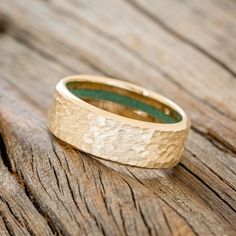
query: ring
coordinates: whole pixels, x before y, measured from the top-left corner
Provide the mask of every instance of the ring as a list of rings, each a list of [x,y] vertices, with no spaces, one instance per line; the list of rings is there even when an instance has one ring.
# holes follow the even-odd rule
[[[55,136],[78,149],[82,151],[93,155],[98,158],[134,166],[150,168],[169,168],[175,166],[181,159],[190,125],[190,120],[182,109],[177,105],[168,99],[158,94],[138,86],[126,82],[104,77],[84,75],[67,77],[63,79],[57,84],[53,103],[49,111],[48,122],[48,128]]]

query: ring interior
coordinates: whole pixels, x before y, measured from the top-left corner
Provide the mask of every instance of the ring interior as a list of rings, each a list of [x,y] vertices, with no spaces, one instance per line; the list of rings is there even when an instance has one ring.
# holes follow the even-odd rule
[[[163,103],[152,98],[136,92],[118,87],[110,85],[99,83],[74,81],[76,82],[69,82],[65,85],[71,93],[88,103],[97,107],[115,114],[134,119],[148,122],[159,123],[165,123],[167,124],[176,123],[182,120],[181,115],[176,111],[170,107]]]

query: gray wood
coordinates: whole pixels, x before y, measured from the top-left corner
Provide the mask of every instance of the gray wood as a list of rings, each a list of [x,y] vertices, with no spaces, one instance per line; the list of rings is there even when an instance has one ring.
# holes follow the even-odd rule
[[[22,202],[33,205],[30,219],[39,215],[40,221],[31,229],[33,234],[42,235],[41,230],[67,235],[221,235],[234,235],[236,231],[236,192],[236,97],[235,62],[231,52],[236,46],[234,39],[236,22],[233,21],[236,7],[234,2],[206,1],[207,6],[211,6],[214,11],[202,8],[197,2],[188,0],[186,5],[173,1],[175,11],[171,10],[171,1],[158,1],[149,5],[141,1],[74,1],[47,1],[14,0],[5,2],[0,9],[0,81],[0,130],[7,153],[6,157],[11,173],[7,170],[8,175],[24,182]],[[46,123],[46,114],[56,82],[62,77],[78,73],[102,74],[130,81],[161,93],[173,99],[187,111],[192,120],[192,128],[183,161],[177,167],[170,170],[150,170],[124,166],[118,164],[97,160],[77,151],[48,134]],[[221,42],[215,35],[220,34],[223,41],[228,38],[226,50],[217,51],[214,45]],[[0,211],[0,231],[10,233],[4,222],[7,211]],[[201,25],[198,14],[207,15],[206,21],[213,27],[210,33],[207,25]],[[16,212],[21,212],[20,200],[14,198],[10,209],[17,205]],[[28,230],[28,228],[17,228],[9,213],[9,224],[17,230]],[[178,15],[179,10],[184,16],[184,30]],[[218,20],[223,23],[219,25],[212,24]],[[197,38],[198,32],[205,36]],[[227,24],[232,30],[228,33]],[[175,25],[175,34],[171,31]],[[193,24],[193,30],[188,31]]]
[[[175,37],[204,54],[204,55],[212,60],[221,67],[226,70],[234,76],[236,75],[236,59],[234,51],[236,50],[235,45],[235,35],[236,31],[235,22],[235,3],[232,1],[223,0],[209,1],[205,1],[204,4],[197,0],[181,1],[176,0],[172,1],[169,0],[165,1],[145,1],[135,0],[137,1],[130,0],[130,3],[136,8],[157,24],[159,25]]]
[[[32,235],[30,234],[38,235],[54,235],[48,224],[46,219],[40,214],[26,194],[24,187],[24,182],[20,179],[15,179],[18,175],[13,172],[11,174],[8,170],[4,165],[1,158],[0,161],[0,235]],[[1,153],[3,148],[1,144]]]

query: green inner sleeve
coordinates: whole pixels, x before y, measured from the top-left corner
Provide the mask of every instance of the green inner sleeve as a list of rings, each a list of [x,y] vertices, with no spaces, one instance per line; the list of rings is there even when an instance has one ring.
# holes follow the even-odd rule
[[[91,99],[101,100],[105,100],[113,102],[129,107],[145,112],[163,122],[164,123],[168,123],[168,124],[172,123],[176,123],[176,120],[172,117],[166,114],[161,110],[151,105],[147,104],[143,102],[127,96],[118,94],[110,91],[93,89],[71,89],[71,92],[76,96],[82,99],[90,98]]]

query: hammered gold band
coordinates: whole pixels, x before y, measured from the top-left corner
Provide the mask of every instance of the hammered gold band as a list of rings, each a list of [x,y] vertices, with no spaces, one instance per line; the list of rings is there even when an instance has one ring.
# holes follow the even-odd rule
[[[58,138],[72,145],[80,150],[100,158],[129,165],[150,168],[167,168],[175,166],[180,160],[184,149],[184,144],[188,133],[190,121],[183,110],[177,105],[168,99],[158,94],[130,83],[103,77],[84,75],[66,77],[57,84],[53,103],[49,112],[48,125],[49,130]]]

